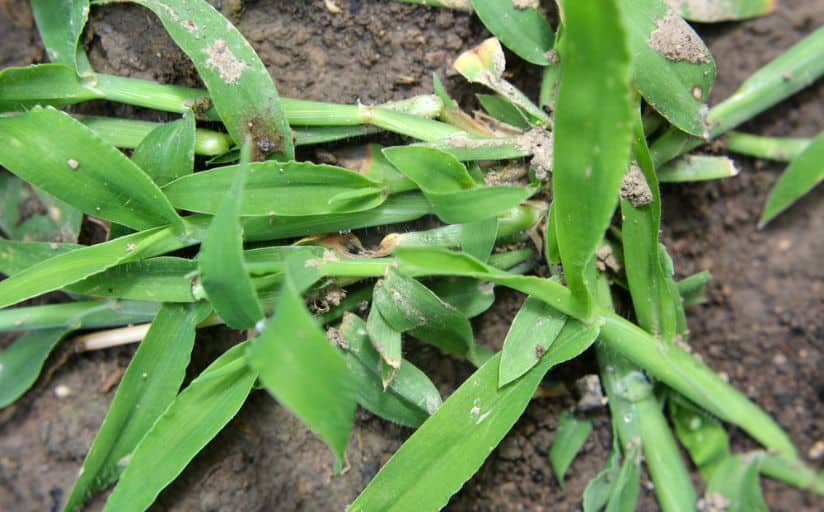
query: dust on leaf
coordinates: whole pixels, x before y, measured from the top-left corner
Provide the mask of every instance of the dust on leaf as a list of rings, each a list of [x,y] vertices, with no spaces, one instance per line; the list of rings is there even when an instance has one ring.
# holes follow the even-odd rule
[[[222,80],[226,83],[230,85],[237,83],[243,72],[248,66],[245,62],[237,58],[232,52],[225,40],[218,39],[204,51],[208,57],[206,65],[217,70]]]
[[[621,187],[621,197],[629,201],[633,207],[637,207],[649,204],[653,201],[653,195],[644,175],[637,162],[633,160],[630,165],[629,170],[624,177]]]
[[[711,62],[711,57],[699,37],[671,8],[665,16],[658,21],[655,30],[650,34],[648,45],[657,52],[672,61],[686,61],[694,64]]]

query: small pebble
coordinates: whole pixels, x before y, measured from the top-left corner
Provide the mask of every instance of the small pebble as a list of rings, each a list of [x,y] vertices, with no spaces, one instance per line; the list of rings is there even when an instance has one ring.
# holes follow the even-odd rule
[[[71,395],[71,391],[69,387],[64,385],[59,385],[55,387],[54,392],[57,398],[65,398]]]

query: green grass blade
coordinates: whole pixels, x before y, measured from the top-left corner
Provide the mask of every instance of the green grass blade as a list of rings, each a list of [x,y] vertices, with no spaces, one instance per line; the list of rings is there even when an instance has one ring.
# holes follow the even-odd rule
[[[401,364],[402,347],[401,330],[389,325],[381,313],[378,307],[372,307],[368,315],[366,323],[366,330],[371,344],[374,349],[380,356],[380,363],[385,364],[395,369],[399,368]],[[383,285],[381,281],[377,281],[373,291],[373,306]],[[382,379],[384,386],[389,383]]]
[[[678,438],[703,476],[707,478],[720,463],[731,455],[727,434],[720,422],[709,414],[699,409],[682,398],[673,395],[668,401],[669,411]]]
[[[635,512],[640,491],[641,463],[640,447],[636,445],[629,448],[626,453],[613,485],[610,496],[606,505],[605,512]]]
[[[343,351],[347,366],[357,383],[357,400],[362,407],[381,417],[399,424],[415,428],[421,425],[429,416],[437,411],[442,402],[438,390],[425,374],[408,361],[404,360],[398,369],[391,383],[385,389],[378,369],[380,356],[374,349],[367,335],[367,326],[356,314],[344,313],[343,322],[338,330],[345,344],[340,344]]]
[[[490,359],[457,389],[433,416],[424,423],[400,448],[350,507],[350,512],[381,510],[407,511],[438,510],[445,506],[450,498],[478,469],[494,447],[500,442],[524,410],[544,375],[554,366],[577,356],[587,348],[597,334],[597,327],[586,327],[577,322],[570,322],[565,328],[565,332],[535,367],[518,380],[502,388],[498,388],[499,354]]]
[[[136,148],[154,130],[160,127],[162,123],[129,119],[123,119],[98,116],[81,116],[77,119],[87,126],[107,143],[120,148]],[[225,133],[202,128],[195,128],[195,154],[209,156],[223,155],[230,151],[232,142],[229,136]],[[239,160],[239,151],[237,151],[232,161]]]
[[[198,258],[198,267],[203,288],[216,311],[230,327],[237,329],[250,328],[263,318],[263,312],[246,268],[243,256],[243,237],[241,224],[239,220],[243,202],[243,192],[247,176],[247,167],[250,148],[246,143],[242,151],[241,163],[235,171],[231,184],[219,206],[201,246]]]
[[[565,16],[565,35],[560,51],[563,64],[555,118],[553,182],[557,238],[567,280],[577,303],[588,314],[591,309],[592,277],[595,253],[608,226],[617,202],[622,179],[629,160],[632,107],[629,84],[630,57],[617,3],[613,1],[605,2],[597,11],[580,2],[566,1],[560,3]]]
[[[290,129],[274,83],[265,67],[250,45],[236,28],[207,2],[200,0],[131,0],[151,10],[158,16],[171,37],[191,59],[208,90],[213,104],[235,142],[242,143],[250,137],[253,148],[252,160],[259,160],[272,153],[284,153],[289,159],[294,158],[294,146]],[[110,3],[104,0],[96,3]]]
[[[197,264],[189,259],[173,257],[159,257],[121,264],[82,280],[67,287],[66,290],[72,293],[88,296],[147,301],[184,303],[196,301],[193,295],[193,275],[197,269]]]
[[[423,196],[417,193],[407,193],[391,196],[382,204],[376,208],[359,212],[298,217],[281,217],[277,216],[257,217],[247,217],[242,219],[244,233],[246,241],[266,241],[313,235],[329,232],[395,224],[411,221],[432,213],[432,208]]]
[[[144,258],[174,250],[193,243],[189,240],[178,240],[170,227],[161,227],[140,232],[97,245],[82,248],[58,255],[27,268],[5,280],[0,282],[0,308],[52,291],[60,289],[119,264]]]
[[[707,129],[704,122],[707,108],[706,104],[716,73],[715,63],[709,51],[695,31],[681,18],[676,14],[664,0],[642,0],[621,5],[627,27],[629,47],[632,54],[633,83],[652,107],[679,129],[694,136],[703,137]]]
[[[514,2],[491,0],[472,0],[472,6],[476,13],[488,30],[501,40],[506,47],[525,60],[536,65],[547,65],[549,61],[546,54],[552,47],[554,40],[554,34],[549,24],[542,14],[534,7],[516,7]]]
[[[281,294],[277,310],[260,335],[252,344],[249,351],[249,364],[259,372],[261,381],[266,389],[280,402],[305,423],[329,446],[337,458],[338,464],[342,464],[356,406],[354,382],[341,355],[330,343],[305,306],[292,281],[291,276],[287,276]]]
[[[0,71],[0,112],[11,112],[28,110],[37,105],[49,105],[57,107],[103,98],[102,92],[95,88],[90,80],[79,77],[72,68],[62,64],[41,64],[24,67],[9,67]]]
[[[663,338],[670,343],[678,333],[676,317],[678,309],[682,307],[672,279],[663,268],[659,255],[659,236],[661,220],[661,200],[658,182],[649,153],[638,107],[634,127],[634,158],[624,179],[620,204],[622,216],[621,232],[622,236],[623,261],[634,308],[639,325],[648,331]]]
[[[23,334],[11,345],[0,353],[0,409],[10,405],[26,392],[37,379],[48,356],[52,350],[69,330],[63,327],[39,330]]]
[[[196,132],[194,114],[190,110],[185,112],[182,119],[161,125],[150,132],[141,142],[132,154],[132,160],[151,177],[158,186],[162,186],[175,179],[183,176],[191,175],[194,171],[195,138]]]
[[[68,329],[87,329],[118,326],[152,321],[160,305],[152,302],[122,301],[80,301],[65,303],[4,309],[0,311],[0,332],[47,329],[62,327]]]
[[[768,414],[746,398],[742,393],[718,377],[716,373],[679,347],[658,342],[631,323],[617,316],[603,316],[604,323],[601,328],[601,338],[604,343],[645,370],[650,376],[664,383],[721,419],[737,424],[756,440],[779,453],[795,457],[796,449],[788,436]]]
[[[762,16],[771,13],[775,8],[776,0],[726,0],[722,1],[714,0],[680,0],[667,2],[678,10],[680,15],[691,21],[705,23],[738,20]]]
[[[354,212],[371,209],[381,204],[386,197],[381,188],[381,184],[352,171],[336,166],[306,162],[282,162],[269,161],[250,164],[245,186],[242,190],[240,214],[244,216],[299,216]],[[227,166],[181,178],[165,186],[163,190],[175,207],[201,213],[215,213],[238,171],[238,166]]]
[[[444,279],[440,279],[427,283],[427,287],[445,302],[459,311],[468,319],[476,317],[489,309],[495,301],[494,287],[489,283],[470,278],[450,277]]]
[[[481,186],[477,188],[450,193],[441,193],[431,192],[425,194],[431,205],[434,212],[443,222],[453,224],[457,223],[464,224],[486,219],[491,219],[508,211],[517,206],[534,194],[536,189],[528,187],[506,186]]]
[[[380,286],[376,285],[373,307],[378,310],[389,326],[400,332],[407,332],[414,337],[431,344],[447,352],[472,358],[476,350],[475,340],[470,323],[460,312],[442,300],[437,295],[415,279],[405,276],[390,268]]]
[[[403,146],[384,149],[383,153],[391,163],[405,175],[418,185],[431,204],[436,214],[446,223],[457,224],[471,222],[502,214],[530,196],[535,191],[529,188],[502,186],[478,186],[464,167],[455,157],[441,150],[419,146]]]
[[[687,155],[667,163],[657,169],[657,178],[664,183],[671,183],[705,181],[733,177],[738,174],[738,170],[732,160],[727,157],[696,155]]]
[[[217,359],[182,391],[157,420],[135,448],[117,485],[106,503],[105,510],[110,512],[147,509],[166,486],[177,477],[201,449],[218,434],[223,427],[235,416],[251,391],[257,376],[246,364],[247,343],[242,343],[230,349]]]
[[[585,489],[583,495],[582,506],[583,512],[597,512],[603,508],[609,500],[614,488],[620,469],[620,450],[618,446],[617,440],[614,435],[613,441],[613,445],[604,467],[588,484]]]
[[[789,165],[771,191],[764,207],[759,224],[761,228],[811,190],[824,179],[824,133],[818,135],[804,152]]]
[[[38,189],[27,184],[16,176],[3,172],[0,176],[0,229],[12,239],[30,241],[67,242],[75,242],[79,234],[83,218],[82,213],[64,202]]]
[[[38,242],[8,240],[0,238],[0,274],[11,276],[21,272],[28,268],[54,257],[87,247],[83,245],[70,243]]]
[[[728,512],[767,512],[768,508],[763,498],[758,477],[758,458],[745,455],[733,455],[723,460],[713,472],[708,481],[704,500],[725,503],[724,510]]]
[[[502,387],[519,378],[539,362],[544,354],[556,340],[567,320],[567,316],[559,312],[544,302],[534,298],[528,297],[514,319],[505,339],[501,357],[498,386]]]
[[[824,473],[820,473],[805,464],[801,460],[769,453],[759,453],[759,470],[761,474],[769,477],[795,486],[802,489],[808,489],[820,495],[824,495]]]
[[[687,277],[677,283],[678,292],[681,296],[683,305],[685,306],[701,304],[707,301],[705,294],[705,286],[712,280],[712,276],[710,272],[705,270]]]
[[[592,422],[588,420],[580,420],[568,411],[563,411],[558,421],[558,426],[555,433],[555,438],[548,454],[550,464],[560,486],[564,488],[564,475],[572,462],[593,430]]]
[[[108,412],[97,434],[64,507],[65,512],[79,509],[88,498],[117,480],[129,456],[157,419],[174,400],[184,379],[195,337],[195,327],[211,312],[207,303],[186,305],[165,304],[161,308],[123,376]]]
[[[46,49],[46,53],[52,62],[68,66],[72,71],[82,75],[92,74],[92,70],[82,46],[79,41],[85,26],[89,12],[89,0],[60,1],[46,0],[32,0],[31,5],[33,15],[36,21],[40,37]]]
[[[134,229],[143,229],[169,223],[182,232],[183,223],[161,191],[142,170],[116,149],[105,143],[89,129],[66,114],[52,108],[36,109],[10,117],[0,117],[0,163],[15,174],[90,215],[107,219]]]
[[[728,133],[724,139],[727,150],[732,152],[769,160],[792,162],[811,144],[811,139],[807,138],[785,137],[768,137],[733,131]]]
[[[508,100],[499,95],[481,94],[475,94],[483,109],[494,118],[505,123],[520,129],[527,130],[530,126],[522,111]]]
[[[490,217],[485,219],[465,224],[463,224],[460,233],[460,246],[463,251],[482,261],[487,261],[494,248],[497,237],[497,230],[499,223],[499,219],[494,217]]]

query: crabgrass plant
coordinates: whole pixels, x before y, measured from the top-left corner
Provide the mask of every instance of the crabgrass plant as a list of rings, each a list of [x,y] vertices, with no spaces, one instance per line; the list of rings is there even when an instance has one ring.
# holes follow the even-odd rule
[[[145,510],[235,415],[253,390],[262,387],[329,445],[341,469],[357,406],[416,430],[350,506],[350,511],[437,510],[472,476],[521,415],[551,369],[594,347],[602,386],[613,418],[614,443],[611,455],[582,497],[584,510],[635,510],[644,465],[663,511],[685,511],[720,503],[727,510],[765,510],[758,483],[759,473],[822,493],[822,478],[802,463],[790,438],[772,418],[688,351],[684,306],[701,302],[706,272],[675,282],[672,260],[659,240],[661,205],[659,182],[715,179],[735,174],[727,157],[680,155],[783,100],[824,73],[824,29],[820,29],[755,74],[731,98],[708,110],[706,103],[715,73],[714,58],[683,18],[713,21],[764,14],[772,2],[694,2],[675,13],[664,0],[560,2],[560,23],[553,29],[535,2],[423,2],[474,11],[496,37],[457,57],[456,71],[491,91],[478,97],[485,113],[465,114],[435,77],[434,94],[377,106],[332,104],[279,97],[273,80],[243,36],[213,8],[201,0],[134,0],[154,13],[197,69],[206,89],[193,89],[95,73],[78,41],[88,16],[90,3],[32,0],[33,12],[52,63],[0,70],[0,163],[14,175],[1,174],[4,203],[0,227],[9,238],[0,240],[0,330],[24,333],[0,355],[0,407],[12,404],[35,381],[51,349],[70,336],[77,351],[141,340],[63,508],[79,510],[90,497],[113,486],[105,510]],[[764,223],[821,180],[824,139],[790,140],[729,133],[729,148],[742,153],[791,161],[765,207]],[[405,346],[425,342],[478,367],[446,401],[423,371],[404,359]],[[501,285],[528,295],[498,353],[476,343],[470,320],[490,308]],[[243,331],[248,339],[222,354],[181,390],[198,328],[218,323]],[[592,429],[585,410],[564,413],[548,456],[559,482]],[[363,144],[340,151],[337,165],[296,160],[295,146],[355,138],[380,130],[399,133],[408,143],[391,147]],[[168,123],[77,116],[59,109],[96,98],[181,114]],[[538,104],[506,80],[503,46],[544,72]],[[730,452],[725,423],[747,432],[764,449],[744,454]],[[76,243],[83,220],[108,227],[109,239],[88,246]],[[707,484],[704,497],[697,495],[678,447],[683,446]],[[19,306],[23,301],[60,289],[72,300],[58,304]],[[356,230],[375,226],[397,231],[365,247]],[[441,224],[421,232],[392,226],[426,217]],[[33,199],[43,203],[45,215],[21,216],[18,204]]]

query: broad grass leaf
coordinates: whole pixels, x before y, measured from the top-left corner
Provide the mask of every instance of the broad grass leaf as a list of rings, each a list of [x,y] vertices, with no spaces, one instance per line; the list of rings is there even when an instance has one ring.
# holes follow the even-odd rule
[[[10,405],[26,392],[37,379],[48,356],[52,350],[69,331],[65,326],[28,332],[20,336],[9,346],[4,350],[0,351],[0,409]]]
[[[469,137],[465,135],[458,135],[424,143],[411,144],[411,147],[426,147],[443,151],[448,153],[460,161],[495,160],[502,160],[518,158],[530,155],[532,151],[523,144],[518,137]]]
[[[197,271],[197,264],[189,259],[174,257],[159,257],[121,264],[66,287],[66,291],[87,296],[116,298],[121,299],[178,303],[194,302],[192,275]]]
[[[594,257],[612,217],[615,208],[622,179],[629,160],[631,138],[632,104],[630,92],[630,54],[619,8],[615,0],[605,2],[595,11],[585,3],[567,0],[560,3],[565,16],[565,30],[563,43],[559,49],[563,64],[554,125],[553,205],[558,243],[569,287],[581,309],[588,315],[590,311],[594,274]]]
[[[0,163],[19,177],[90,215],[110,220],[137,230],[168,224],[182,232],[184,223],[160,190],[144,172],[114,147],[105,143],[88,128],[64,113],[49,107],[43,109],[39,108],[10,117],[0,117]]]
[[[669,414],[674,426],[674,430],[678,438],[703,476],[707,478],[720,463],[731,455],[727,433],[721,424],[717,419],[686,401],[685,399],[674,396],[668,400]]]
[[[159,303],[135,301],[79,301],[54,304],[4,309],[0,311],[0,332],[17,331],[24,329],[28,331],[44,329],[63,328],[75,330],[117,326],[148,322],[154,318],[159,308]]]
[[[535,365],[539,363],[543,355],[557,338],[567,321],[567,316],[541,300],[528,297],[514,319],[506,336],[502,350],[498,385],[502,387],[519,378]]]
[[[467,318],[473,318],[488,310],[495,301],[494,286],[490,283],[471,278],[459,277],[445,277],[425,284],[426,286],[445,302],[459,311]]]
[[[196,325],[207,317],[211,309],[207,303],[194,304],[166,304],[161,307],[146,336],[139,346],[118,387],[109,410],[96,436],[64,508],[67,511],[77,510],[92,495],[116,481],[123,469],[123,458],[129,456],[154,423],[174,400],[184,379],[194,342]]]
[[[100,244],[79,248],[53,257],[29,267],[0,282],[0,308],[52,291],[60,289],[119,264],[161,254],[193,244],[194,240],[177,238],[172,227],[159,227],[129,235]]]
[[[722,1],[714,0],[668,0],[668,4],[678,11],[681,16],[691,21],[705,23],[746,19],[766,15],[775,9],[776,2],[772,0],[726,0]]]
[[[208,444],[238,412],[251,391],[258,375],[246,365],[247,343],[242,343],[231,348],[212,363],[176,397],[136,446],[114,490],[106,502],[105,511],[145,510],[152,504],[162,490],[177,477],[202,448]]]
[[[380,356],[374,349],[367,335],[367,326],[358,316],[345,312],[339,330],[343,342],[339,344],[351,374],[356,382],[357,400],[362,407],[383,418],[405,426],[416,428],[440,407],[442,400],[437,389],[424,373],[408,361],[404,360],[398,369],[391,383],[385,389],[378,369]]]
[[[536,189],[529,187],[507,186],[479,186],[470,190],[465,190],[449,193],[430,192],[425,194],[432,206],[434,212],[443,222],[451,224],[466,224],[498,216],[517,206],[534,194]]]
[[[475,188],[475,183],[462,163],[448,153],[432,148],[417,146],[398,146],[383,149],[383,153],[390,162],[405,175],[419,186],[422,192],[448,193]]]
[[[400,262],[400,271],[415,275],[438,275],[468,277],[485,280],[497,284],[503,285],[539,299],[550,304],[561,312],[573,316],[582,315],[573,301],[568,289],[555,281],[534,276],[525,276],[508,273],[487,265],[468,255],[440,249],[420,248],[398,248],[396,254]]]
[[[249,241],[267,241],[314,235],[319,233],[334,232],[377,226],[383,226],[411,221],[432,213],[432,208],[423,195],[412,192],[390,196],[378,207],[364,211],[295,217],[277,216],[255,217],[243,217],[242,221],[245,239]]]
[[[402,346],[401,331],[389,325],[380,312],[379,307],[371,307],[366,323],[366,331],[371,344],[375,351],[380,355],[381,363],[385,363],[391,367],[397,369],[401,366]],[[373,306],[376,300],[381,300],[384,298],[380,295],[380,290],[383,285],[380,281],[374,286],[373,297]],[[382,384],[386,385],[388,381],[384,380]]]
[[[12,240],[0,238],[0,273],[11,275],[15,274],[29,267],[53,257],[68,252],[84,247],[84,246],[76,244],[61,244],[50,242],[22,241]]]
[[[553,345],[538,365],[518,380],[502,388],[497,387],[500,355],[492,357],[461,385],[443,404],[399,449],[349,508],[351,512],[379,510],[407,511],[438,510],[445,506],[450,498],[478,469],[524,411],[544,375],[554,366],[579,355],[591,344],[597,334],[597,328],[584,326],[576,322],[570,322],[567,333]]]
[[[727,505],[723,509],[728,512],[767,512],[768,508],[761,491],[758,470],[759,461],[757,457],[751,457],[745,454],[738,454],[726,458],[719,463],[718,467],[714,469],[708,480],[705,495],[705,500],[721,500]]]
[[[202,0],[130,0],[153,11],[161,21],[171,37],[193,62],[210,95],[213,105],[234,140],[239,144],[251,137],[253,148],[252,160],[260,160],[272,153],[283,153],[288,158],[294,158],[294,145],[291,132],[274,82],[252,47],[235,27],[208,3]],[[104,0],[96,3],[113,3],[120,0]]]
[[[81,75],[93,74],[87,57],[80,41],[89,13],[89,0],[83,0],[61,1],[57,2],[50,0],[32,0],[31,5],[33,17],[36,21],[39,34],[44,45],[49,59],[54,63],[65,65],[74,73]]]
[[[532,7],[521,8],[515,6],[513,2],[494,0],[472,0],[472,7],[485,26],[511,50],[520,57],[533,64],[544,66],[550,62],[546,54],[552,47],[554,40],[554,34],[549,24],[541,12]]]
[[[458,159],[448,153],[438,149],[421,146],[403,146],[383,149],[385,157],[405,175],[417,184],[432,205],[434,211],[444,222],[452,224],[468,223],[499,215],[517,205],[534,193],[533,189],[522,187],[494,186],[478,186]]]
[[[195,138],[195,124],[194,113],[188,109],[179,120],[163,124],[152,130],[141,142],[132,154],[132,160],[151,177],[159,187],[177,178],[192,174],[194,170]]]
[[[568,411],[564,411],[559,418],[554,440],[548,455],[551,466],[560,486],[564,488],[564,475],[593,430],[592,422],[588,420],[580,420]]]
[[[250,164],[245,186],[242,190],[242,203],[240,214],[244,216],[300,216],[363,211],[379,206],[386,198],[380,184],[357,173],[340,167],[306,162],[282,162],[268,161]],[[165,186],[163,190],[175,207],[196,212],[215,213],[238,171],[238,166],[227,166],[181,178]]]
[[[214,308],[228,326],[237,329],[250,328],[263,318],[263,312],[248,274],[243,257],[243,244],[240,214],[242,208],[243,196],[242,192],[246,181],[249,145],[247,143],[242,151],[241,164],[235,171],[230,187],[225,193],[203,241],[198,258],[198,267],[202,285]]]
[[[523,112],[508,100],[499,95],[481,94],[476,94],[477,99],[485,111],[494,118],[507,124],[524,130],[529,129],[530,125]]]
[[[468,254],[482,261],[486,261],[491,254],[498,236],[498,231],[499,219],[492,217],[461,225],[460,238],[460,245],[462,250]]]
[[[807,193],[824,179],[824,133],[818,135],[802,154],[788,166],[770,193],[763,210],[759,224],[761,226],[765,225]]]
[[[620,6],[626,24],[629,48],[632,55],[632,80],[639,91],[653,108],[680,130],[698,137],[704,137],[707,130],[705,123],[709,93],[716,74],[715,63],[709,51],[695,31],[663,0],[641,0],[629,3],[623,2]],[[571,37],[574,32],[570,31],[565,34]]]
[[[390,269],[386,276],[375,288],[373,307],[380,311],[387,324],[398,331],[405,332],[422,341],[433,345],[447,352],[471,358],[476,349],[475,339],[468,319],[456,309],[445,302],[425,286],[413,278],[405,276],[394,270]]]
[[[249,363],[260,375],[260,380],[269,393],[299,418],[328,445],[335,455],[339,465],[343,463],[346,446],[354,420],[357,393],[354,380],[348,370],[343,357],[332,345],[305,306],[290,277],[286,276],[276,312],[259,336],[251,345],[249,351]]]
[[[0,112],[12,112],[28,110],[37,105],[47,105],[58,107],[103,98],[103,93],[94,87],[89,81],[78,76],[73,68],[61,64],[41,64],[23,67],[10,67],[0,70]]]

